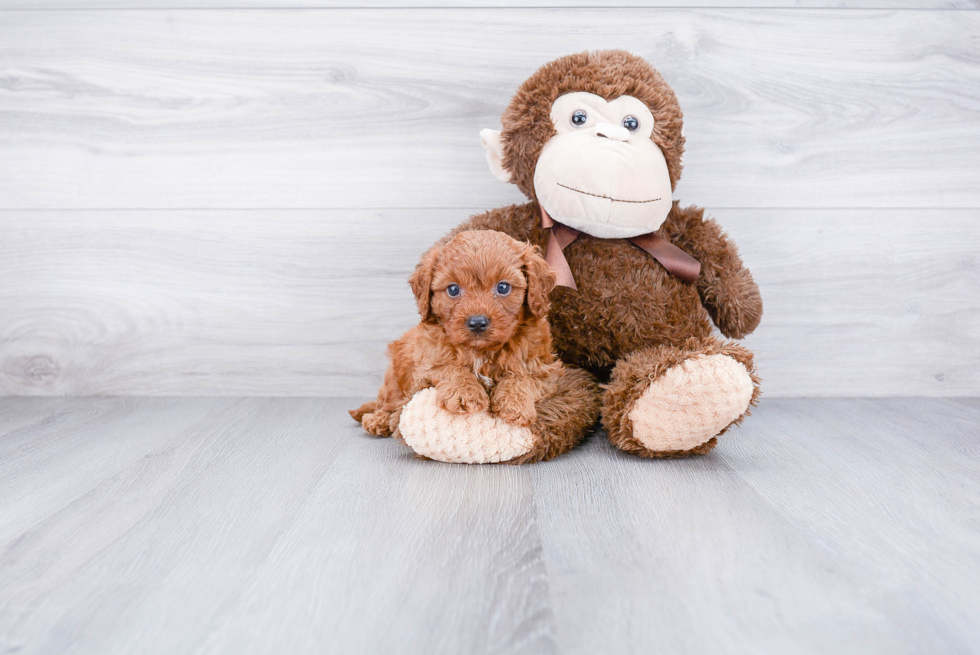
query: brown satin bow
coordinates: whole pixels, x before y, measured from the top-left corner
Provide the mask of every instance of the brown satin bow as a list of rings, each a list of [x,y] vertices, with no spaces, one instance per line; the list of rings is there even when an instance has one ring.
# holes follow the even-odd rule
[[[648,253],[662,265],[669,272],[688,284],[694,283],[699,278],[701,265],[698,261],[655,232],[629,238],[629,241]],[[554,221],[548,214],[543,205],[539,205],[541,210],[541,224],[543,228],[550,229],[546,250],[545,259],[557,275],[556,285],[577,289],[573,274],[562,251],[582,233],[578,230]]]

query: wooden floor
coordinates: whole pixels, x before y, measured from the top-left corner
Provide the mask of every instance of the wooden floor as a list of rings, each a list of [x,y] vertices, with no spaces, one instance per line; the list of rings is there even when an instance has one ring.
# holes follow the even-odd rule
[[[980,632],[980,399],[768,400],[709,457],[676,461],[644,461],[615,451],[598,434],[563,459],[526,467],[448,465],[414,459],[402,444],[365,437],[342,411],[354,402],[331,399],[84,398],[0,398],[0,653],[516,653],[846,653],[977,652]]]

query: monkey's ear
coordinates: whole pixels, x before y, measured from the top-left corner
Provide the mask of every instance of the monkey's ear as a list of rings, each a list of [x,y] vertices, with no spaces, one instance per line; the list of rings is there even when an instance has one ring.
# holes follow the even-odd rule
[[[416,299],[419,313],[425,322],[435,322],[435,317],[431,310],[431,284],[436,260],[442,247],[437,244],[424,254],[416,268],[408,280]]]
[[[531,314],[538,318],[546,318],[550,306],[549,295],[556,283],[556,276],[542,256],[538,247],[528,244],[524,254],[524,270],[528,285],[526,299],[525,301]]]
[[[483,129],[480,133],[481,144],[484,148],[486,152],[486,159],[492,174],[499,180],[503,182],[511,182],[511,172],[503,167],[503,144],[501,138],[501,133],[499,130]]]

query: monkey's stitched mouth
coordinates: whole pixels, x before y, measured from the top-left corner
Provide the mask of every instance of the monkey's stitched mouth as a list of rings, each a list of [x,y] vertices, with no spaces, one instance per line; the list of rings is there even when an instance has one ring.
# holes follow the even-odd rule
[[[660,201],[662,198],[658,198],[649,200],[631,200],[617,199],[602,195],[582,191],[560,183],[555,183],[561,187],[582,194],[609,200],[614,202],[618,202],[638,204],[643,204]]]

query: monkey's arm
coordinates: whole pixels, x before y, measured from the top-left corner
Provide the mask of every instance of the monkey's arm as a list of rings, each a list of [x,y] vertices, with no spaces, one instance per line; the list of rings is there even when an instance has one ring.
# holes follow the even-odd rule
[[[673,243],[701,262],[701,274],[696,284],[703,305],[721,332],[729,338],[742,338],[755,330],[761,320],[763,309],[762,299],[757,285],[748,269],[744,266],[736,248],[713,219],[704,220],[704,210],[697,207],[680,208],[675,204],[664,226],[664,233]]]

